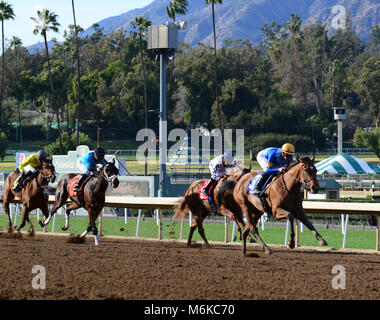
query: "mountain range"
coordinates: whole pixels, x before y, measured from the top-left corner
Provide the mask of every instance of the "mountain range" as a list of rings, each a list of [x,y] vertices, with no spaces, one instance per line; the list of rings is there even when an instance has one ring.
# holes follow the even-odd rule
[[[319,22],[327,24],[329,31],[333,29],[334,18],[345,10],[346,16],[349,16],[354,30],[363,41],[368,40],[371,27],[380,23],[380,0],[374,0],[223,0],[223,5],[215,4],[215,10],[217,45],[221,45],[225,39],[249,39],[253,45],[257,43],[264,37],[261,29],[264,24],[275,22],[279,24],[289,21],[292,13],[299,15],[306,25]],[[187,29],[179,31],[179,41],[183,40],[193,46],[200,42],[211,44],[213,39],[212,26],[211,6],[205,7],[205,0],[189,0],[187,15],[177,15],[176,20],[185,20],[189,23]],[[130,24],[137,16],[143,16],[149,19],[153,25],[159,25],[170,20],[166,13],[166,7],[170,0],[156,0],[145,7],[129,11],[121,15],[107,18],[96,23],[107,33],[123,28],[128,32],[133,29]],[[93,32],[94,28],[90,27],[80,36],[89,35]],[[334,7],[339,11],[334,12]]]
[[[371,27],[380,23],[380,0],[223,0],[223,5],[215,4],[215,11],[217,42],[219,48],[227,38],[249,40],[256,45],[263,37],[262,28],[264,24],[275,22],[279,24],[289,21],[292,13],[299,15],[305,25],[319,23],[327,24],[330,33],[333,29],[334,20],[344,10],[358,36],[364,41],[368,41]],[[192,46],[196,46],[200,42],[211,45],[213,37],[212,26],[211,6],[205,7],[205,0],[188,0],[188,11],[186,15],[176,15],[176,21],[185,20],[189,23],[187,29],[179,31],[179,41],[183,40]],[[107,34],[122,28],[128,32],[132,30],[131,22],[138,16],[143,16],[149,19],[153,25],[160,25],[170,20],[166,12],[166,7],[170,0],[156,0],[144,7],[132,10],[120,15],[107,18],[96,22]],[[43,43],[28,47],[29,51],[43,50]],[[93,33],[95,28],[91,27],[79,35],[83,37]],[[339,11],[334,11],[334,7]]]

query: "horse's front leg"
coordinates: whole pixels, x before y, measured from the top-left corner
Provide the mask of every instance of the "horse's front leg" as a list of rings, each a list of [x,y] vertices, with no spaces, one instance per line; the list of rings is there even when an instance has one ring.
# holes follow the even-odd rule
[[[314,235],[318,241],[321,246],[327,246],[327,243],[317,231],[313,225],[308,219],[303,209],[298,210],[295,215],[297,219],[299,219],[301,223],[303,223]]]

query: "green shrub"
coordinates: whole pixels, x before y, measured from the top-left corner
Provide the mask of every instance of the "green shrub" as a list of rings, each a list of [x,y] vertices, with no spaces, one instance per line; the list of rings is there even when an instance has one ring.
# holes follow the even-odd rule
[[[310,137],[298,135],[287,135],[271,133],[263,134],[255,135],[248,137],[247,142],[247,146],[251,151],[253,156],[256,157],[257,153],[262,150],[268,147],[281,147],[284,143],[291,142],[295,147],[297,153],[312,153],[313,151],[312,146],[312,142]]]
[[[76,135],[74,134],[70,134],[66,132],[61,133],[62,143],[62,153],[60,151],[60,147],[59,138],[56,139],[56,141],[50,144],[44,148],[48,155],[49,156],[55,155],[62,154],[67,154],[69,150],[75,150],[76,148]],[[85,134],[81,132],[79,134],[79,145],[87,145],[90,149],[94,149],[96,147],[96,143],[95,143]]]

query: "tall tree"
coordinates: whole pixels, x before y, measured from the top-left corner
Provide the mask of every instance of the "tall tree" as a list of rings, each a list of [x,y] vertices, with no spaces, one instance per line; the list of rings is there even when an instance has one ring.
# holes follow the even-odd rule
[[[43,36],[44,40],[45,47],[45,51],[47,59],[49,79],[51,90],[51,97],[49,102],[49,106],[53,105],[53,107],[55,110],[57,119],[58,131],[60,142],[61,152],[62,150],[62,142],[60,130],[59,110],[55,103],[54,88],[51,72],[49,53],[47,38],[47,31],[59,32],[58,26],[60,26],[57,20],[57,16],[54,12],[50,12],[47,8],[42,10],[43,11],[37,10],[37,18],[31,16],[31,19],[36,23],[34,31],[33,29],[33,34],[39,34]]]
[[[77,103],[76,120],[76,141],[77,147],[79,144],[79,130],[80,110],[80,62],[79,47],[78,30],[76,22],[74,0],[72,0],[72,7],[74,24],[75,34],[76,44],[76,48],[77,68],[77,72],[78,84],[77,91],[78,89],[77,95],[78,93],[77,99],[78,99]],[[67,125],[69,121],[67,119]]]
[[[17,109],[19,122],[19,131],[20,143],[22,147],[23,142],[22,135],[22,125],[21,116],[20,103],[18,95],[17,86],[17,82],[19,71],[20,73],[18,62],[18,51],[22,43],[21,39],[17,37],[13,36],[10,43],[10,47],[14,49],[15,53],[16,66],[15,68],[14,87],[17,105]]]
[[[5,52],[4,31],[4,21],[11,19],[13,20],[15,15],[12,8],[12,5],[9,4],[1,0],[0,5],[0,17],[2,28],[2,78],[0,96],[0,125],[1,127],[2,119],[2,107],[5,85]]]
[[[184,15],[188,11],[187,7],[188,5],[188,1],[186,0],[171,0],[168,6],[166,6],[166,11],[169,17],[170,18],[174,21],[176,21],[176,14],[180,14]]]
[[[207,7],[211,4],[212,8],[213,33],[214,47],[215,78],[215,93],[217,104],[218,115],[219,123],[219,127],[221,131],[222,136],[222,140],[223,138],[224,126],[223,126],[221,110],[220,104],[219,93],[218,73],[217,58],[216,37],[215,22],[215,5],[218,4],[222,4],[222,0],[205,0]]]
[[[140,16],[136,17],[134,22],[130,22],[133,27],[138,29],[139,44],[140,52],[140,57],[142,70],[144,81],[144,105],[145,129],[148,129],[148,112],[147,91],[147,79],[145,70],[143,53],[142,40],[144,33],[151,24],[151,21],[144,17]],[[145,157],[146,161],[145,162],[145,175],[147,175],[147,157]]]

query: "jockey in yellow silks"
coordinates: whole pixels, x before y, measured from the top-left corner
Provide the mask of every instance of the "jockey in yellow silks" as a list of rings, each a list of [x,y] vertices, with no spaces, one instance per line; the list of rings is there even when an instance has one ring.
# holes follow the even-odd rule
[[[15,181],[12,188],[14,191],[19,192],[21,191],[27,180],[27,178],[31,178],[28,180],[31,180],[35,178],[38,173],[38,168],[39,170],[42,166],[42,162],[46,160],[46,152],[43,150],[41,150],[36,153],[33,154],[28,157],[21,163],[19,167],[19,170],[22,174]]]

